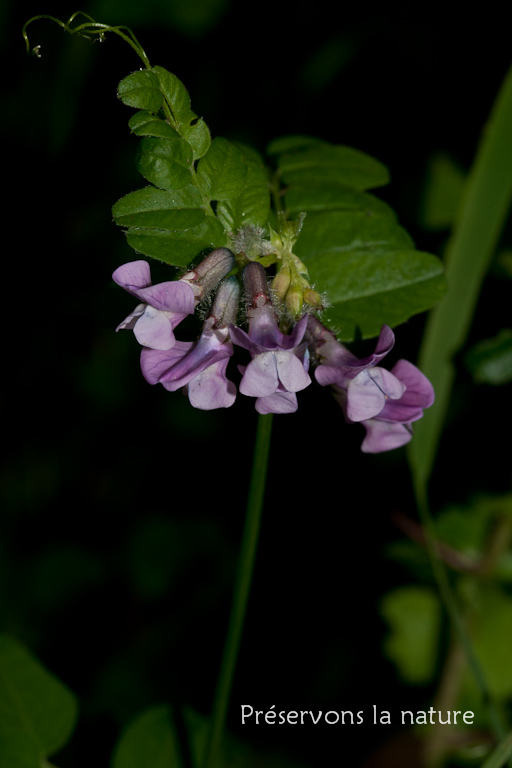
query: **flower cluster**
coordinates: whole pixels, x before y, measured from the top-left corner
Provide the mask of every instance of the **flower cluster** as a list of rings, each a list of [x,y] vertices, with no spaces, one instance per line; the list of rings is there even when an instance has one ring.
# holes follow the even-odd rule
[[[433,386],[418,369],[406,360],[399,360],[390,371],[378,365],[394,346],[394,334],[389,327],[383,326],[374,353],[359,360],[312,314],[304,314],[286,335],[281,329],[263,265],[253,260],[242,269],[247,331],[237,325],[241,288],[238,277],[230,275],[236,264],[234,255],[224,247],[211,252],[197,267],[183,275],[179,280],[152,285],[149,266],[144,260],[124,264],[114,272],[113,279],[141,302],[116,329],[133,329],[135,337],[142,346],[141,365],[143,375],[150,384],[160,383],[171,392],[183,388],[193,406],[205,410],[232,406],[236,398],[237,388],[227,376],[227,367],[236,345],[250,353],[249,363],[238,366],[241,377],[238,389],[241,394],[255,398],[255,408],[260,413],[291,413],[297,410],[297,393],[310,385],[311,379],[309,373],[310,361],[315,365],[314,375],[319,385],[331,387],[348,423],[361,422],[367,430],[361,447],[364,452],[377,453],[402,446],[411,439],[412,425],[434,401]],[[193,314],[198,304],[214,291],[215,295],[199,338],[196,342],[178,341],[173,331],[187,315]]]

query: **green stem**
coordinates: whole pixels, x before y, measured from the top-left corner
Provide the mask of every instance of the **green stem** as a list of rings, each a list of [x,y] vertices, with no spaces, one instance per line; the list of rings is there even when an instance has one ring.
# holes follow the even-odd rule
[[[209,743],[204,762],[204,768],[219,768],[222,762],[219,755],[221,749],[223,732],[237,660],[254,566],[265,490],[272,426],[272,414],[259,416],[249,491],[246,510],[246,517],[239,558],[230,617],[214,701]]]

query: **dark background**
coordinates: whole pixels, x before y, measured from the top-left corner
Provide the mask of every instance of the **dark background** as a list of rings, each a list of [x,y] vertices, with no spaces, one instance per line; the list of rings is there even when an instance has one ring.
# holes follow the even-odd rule
[[[0,472],[0,626],[25,642],[81,699],[81,721],[71,744],[56,761],[61,766],[106,765],[122,726],[146,707],[164,701],[185,704],[206,715],[210,706],[225,632],[234,567],[244,514],[257,414],[252,400],[239,396],[231,410],[202,413],[189,407],[188,399],[145,384],[138,367],[139,348],[132,334],[112,332],[134,301],[110,281],[112,270],[135,257],[110,215],[111,207],[124,194],[144,184],[134,168],[136,141],[126,126],[132,112],[116,99],[116,86],[140,61],[128,46],[112,35],[102,44],[74,38],[49,22],[37,22],[28,29],[32,45],[42,44],[41,59],[27,57],[21,35],[22,23],[42,11],[66,18],[75,6],[3,2],[0,20],[3,76],[3,367],[1,413],[5,455]],[[262,152],[270,139],[293,132],[313,135],[368,151],[391,168],[392,186],[377,192],[395,207],[419,249],[441,254],[446,234],[420,226],[421,197],[429,158],[438,150],[468,169],[497,90],[510,62],[509,30],[488,5],[478,15],[462,15],[448,4],[98,1],[80,6],[101,22],[132,25],[152,64],[160,64],[179,76],[214,134],[250,142]],[[396,734],[406,747],[392,746],[390,765],[398,765],[400,747],[407,749],[407,738],[394,727],[240,727],[240,703],[263,709],[428,709],[433,691],[403,687],[380,648],[386,629],[377,607],[382,594],[403,581],[405,573],[384,557],[385,544],[402,536],[389,519],[395,509],[415,517],[404,450],[366,457],[358,451],[364,430],[347,426],[335,401],[315,384],[300,394],[297,414],[276,417],[259,555],[229,720],[235,733],[311,766],[388,764],[373,754],[387,738]],[[474,388],[462,364],[433,484],[434,509],[451,499],[465,500],[474,490],[507,491],[511,476],[506,454],[489,449],[500,444],[500,421],[486,411],[488,391]],[[487,280],[473,330],[472,342],[495,333],[508,321],[507,284],[496,269]],[[397,329],[397,343],[389,363],[404,356],[415,362],[425,318],[416,318]],[[507,391],[493,391],[493,414],[507,411]]]

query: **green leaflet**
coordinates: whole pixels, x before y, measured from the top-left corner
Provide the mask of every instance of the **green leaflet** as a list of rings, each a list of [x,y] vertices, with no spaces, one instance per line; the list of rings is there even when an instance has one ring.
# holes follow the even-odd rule
[[[191,171],[193,165],[193,154],[191,146],[182,138],[160,138],[148,137],[140,140],[136,161],[137,170],[150,182],[161,189],[168,190],[179,190],[192,182]]]
[[[151,112],[156,112],[162,107],[163,101],[163,97],[160,87],[158,78],[152,70],[140,70],[129,75],[121,81],[118,87],[118,95],[122,102],[127,105],[138,109],[147,110]]]
[[[226,245],[227,241],[226,235],[220,222],[216,218],[204,216],[203,221],[197,226],[188,230],[163,231],[158,229],[128,229],[127,234],[127,241],[136,251],[148,256],[177,267],[186,267],[203,251]]]
[[[212,249],[226,244],[226,237],[223,227],[215,217],[207,215],[201,207],[202,198],[196,187],[189,185],[179,190],[161,190],[154,187],[148,187],[131,193],[122,198],[113,208],[114,219],[118,224],[129,228],[127,232],[127,241],[138,252],[172,265],[182,267],[186,266],[200,253],[207,248]]]
[[[229,234],[233,234],[244,225],[266,226],[270,211],[270,197],[267,170],[258,154],[250,148],[237,144],[243,155],[243,161],[246,167],[246,175],[243,187],[239,193],[227,200],[220,202],[217,207],[217,216]]]
[[[218,137],[213,140],[207,153],[200,161],[197,168],[197,177],[199,188],[209,200],[220,201],[227,201],[234,200],[241,192],[245,183],[247,174],[247,167],[242,152],[236,145],[224,138]]]
[[[155,66],[152,71],[156,75],[160,90],[171,110],[175,128],[182,137],[187,140],[193,150],[195,160],[205,155],[209,148],[211,139],[209,130],[205,122],[192,111],[190,97],[187,90],[183,84],[176,76],[160,66]]]
[[[357,327],[365,338],[377,336],[383,323],[393,326],[430,307],[440,299],[445,289],[441,262],[432,255],[416,251],[410,237],[393,219],[387,216],[370,215],[365,211],[332,211],[308,215],[294,250],[307,266],[312,284],[318,292],[326,292],[330,307],[324,316],[328,324],[340,331],[340,339],[351,340]]]
[[[134,114],[130,119],[128,124],[132,132],[138,136],[148,136],[164,138],[178,138],[179,135],[175,129],[171,127],[168,123],[152,114],[146,110],[141,110]]]
[[[40,768],[46,758],[58,751],[68,740],[75,726],[77,714],[77,705],[75,697],[60,681],[40,665],[36,659],[10,636],[2,634],[0,638],[0,741],[2,753],[2,765],[20,768]]]
[[[386,185],[389,181],[389,172],[383,164],[370,156],[358,150],[346,146],[323,143],[315,144],[310,139],[308,144],[294,142],[288,150],[278,154],[277,163],[282,179],[286,185],[306,186],[311,183],[332,182],[358,190],[363,190]],[[274,142],[273,149],[280,146]],[[287,146],[283,139],[282,141],[281,146]]]
[[[308,184],[292,184],[287,187],[285,195],[285,207],[289,214],[298,213],[302,211],[311,212],[327,210],[359,210],[390,217],[395,219],[396,215],[391,207],[373,195],[330,181],[313,181]]]

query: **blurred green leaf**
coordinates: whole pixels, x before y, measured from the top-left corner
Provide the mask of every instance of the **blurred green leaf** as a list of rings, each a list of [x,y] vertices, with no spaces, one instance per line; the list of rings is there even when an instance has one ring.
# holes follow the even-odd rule
[[[193,156],[192,149],[186,141],[180,138],[173,138],[169,139],[149,137],[140,140],[136,161],[137,170],[150,182],[161,189],[168,190],[178,190],[191,184],[191,170],[193,166]]]
[[[163,103],[163,97],[160,88],[158,78],[155,73],[150,70],[140,70],[129,75],[122,80],[118,87],[118,96],[124,104],[143,110],[147,110],[151,112],[157,112],[161,107]]]
[[[420,213],[420,222],[426,229],[437,230],[448,229],[453,223],[462,194],[465,181],[465,174],[448,154],[438,153],[430,158],[426,176],[425,185]]]
[[[128,727],[117,744],[113,755],[112,768],[181,768],[182,764],[179,750],[179,744],[169,706],[159,706],[151,709],[138,716]]]
[[[271,156],[280,155],[285,153],[298,151],[323,146],[329,146],[328,143],[315,137],[299,135],[291,135],[277,138],[270,142],[266,149],[266,153]]]
[[[512,635],[512,597],[499,587],[495,585],[485,585],[476,605],[474,598],[471,603],[473,610],[471,620],[473,645],[492,695],[498,699],[505,700],[512,696],[512,665],[510,661],[510,639]],[[469,679],[467,684],[474,684]]]
[[[222,201],[234,201],[242,191],[247,177],[247,167],[242,152],[236,145],[224,138],[218,137],[212,141],[210,148],[206,154],[200,161],[197,168],[197,179],[199,187],[209,200]]]
[[[0,637],[0,764],[6,768],[40,768],[45,758],[57,752],[68,740],[75,727],[77,712],[77,704],[74,695],[55,677],[50,673],[22,646],[10,636],[3,633]]]
[[[368,338],[378,335],[383,323],[394,326],[429,308],[439,300],[445,291],[441,262],[432,255],[416,251],[410,237],[393,219],[360,211],[330,211],[307,216],[294,250],[307,266],[312,283],[317,291],[326,291],[331,306],[323,316],[328,324],[340,328],[340,339],[352,340],[356,327],[360,329],[362,336]]]
[[[435,667],[441,616],[439,600],[433,591],[425,587],[409,586],[391,591],[382,598],[380,611],[390,627],[390,633],[384,644],[384,653],[395,665],[401,677],[408,683],[421,684],[428,682],[431,678]]]
[[[512,381],[512,329],[503,329],[497,336],[480,342],[472,347],[465,356],[465,362],[472,374],[475,382],[496,385],[502,385]]]

